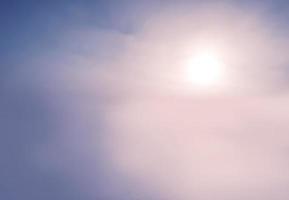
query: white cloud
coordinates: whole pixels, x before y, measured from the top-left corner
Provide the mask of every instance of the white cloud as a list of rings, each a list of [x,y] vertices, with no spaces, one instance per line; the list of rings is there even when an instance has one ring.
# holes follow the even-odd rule
[[[134,35],[88,30],[81,30],[75,34],[68,33],[62,40],[60,50],[52,54],[47,53],[46,58],[41,58],[36,67],[20,75],[34,87],[46,90],[53,101],[59,121],[55,131],[55,137],[38,152],[44,164],[69,173],[95,196],[99,195],[100,190],[95,191],[104,180],[109,179],[104,186],[114,188],[121,187],[120,179],[126,179],[157,191],[167,199],[243,199],[275,199],[274,195],[288,186],[289,180],[288,160],[286,151],[289,145],[289,118],[287,108],[289,98],[284,84],[287,80],[282,75],[288,62],[287,49],[287,38],[279,36],[279,30],[274,30],[274,24],[267,23],[267,19],[263,19],[260,12],[249,11],[225,5],[185,9],[167,10],[152,16]],[[222,46],[230,59],[229,65],[232,71],[232,88],[229,93],[213,96],[197,96],[182,84],[178,73],[186,56],[195,45],[202,41],[215,43]],[[99,169],[99,161],[108,169]],[[106,174],[100,181],[99,176],[104,170]],[[288,194],[285,190],[280,196]],[[111,191],[102,191],[106,194]]]

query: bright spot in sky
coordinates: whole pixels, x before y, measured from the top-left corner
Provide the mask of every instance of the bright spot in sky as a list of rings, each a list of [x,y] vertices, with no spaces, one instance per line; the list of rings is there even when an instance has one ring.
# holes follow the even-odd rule
[[[218,88],[223,85],[224,85],[226,77],[225,76],[225,65],[224,61],[222,57],[218,52],[210,50],[211,49],[205,49],[195,53],[188,61],[186,64],[186,72],[185,70],[186,82],[187,82],[192,85],[195,89],[200,90],[213,90]]]

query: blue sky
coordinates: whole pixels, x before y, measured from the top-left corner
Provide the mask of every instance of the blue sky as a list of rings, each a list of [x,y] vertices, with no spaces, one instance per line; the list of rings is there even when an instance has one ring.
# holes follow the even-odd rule
[[[59,1],[0,1],[0,194],[0,199],[11,200],[67,200],[146,200],[170,200],[209,199],[213,196],[217,199],[288,199],[289,172],[287,151],[289,146],[288,134],[288,79],[287,74],[289,61],[286,54],[289,47],[288,18],[289,3],[285,0],[245,1],[220,1],[220,6],[214,1],[147,1],[143,0]],[[217,96],[199,96],[173,78],[175,71],[165,74],[180,60],[182,49],[194,44],[193,39],[202,36],[207,37],[217,35],[214,41],[229,41],[232,51],[240,56],[232,66],[239,76],[232,84],[233,91]],[[202,27],[201,34],[189,27]],[[181,166],[173,167],[177,162]],[[207,166],[215,166],[214,170]]]

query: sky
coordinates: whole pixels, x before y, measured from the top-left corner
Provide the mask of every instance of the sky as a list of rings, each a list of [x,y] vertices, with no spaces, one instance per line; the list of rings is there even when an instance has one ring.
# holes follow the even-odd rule
[[[16,0],[0,0],[0,199],[11,200],[148,200],[233,200],[280,200],[289,199],[289,173],[289,55],[289,3],[285,0],[222,0],[218,1],[208,0],[93,0],[24,1]],[[204,68],[224,64],[224,77],[220,78],[220,86],[213,81],[206,85],[196,84],[200,70],[188,63],[200,64]],[[211,54],[219,60],[203,64],[199,56],[205,54],[209,59]],[[204,80],[212,73],[210,69],[201,74]]]

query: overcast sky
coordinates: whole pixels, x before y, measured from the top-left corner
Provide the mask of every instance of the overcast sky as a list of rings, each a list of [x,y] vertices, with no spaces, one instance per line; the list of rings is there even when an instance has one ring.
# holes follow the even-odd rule
[[[1,0],[0,8],[0,199],[7,200],[190,200],[283,200],[289,198],[289,55],[289,3],[285,0],[222,0],[218,1],[194,0],[189,1],[177,0],[96,0],[92,1],[60,0],[35,1],[29,0]],[[191,84],[184,81],[185,61],[199,46],[204,44],[216,47],[218,52],[224,55],[227,77],[223,88],[213,93],[206,91],[196,92]]]

